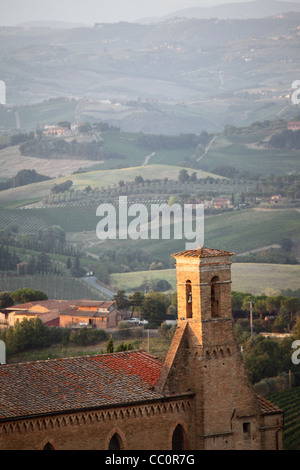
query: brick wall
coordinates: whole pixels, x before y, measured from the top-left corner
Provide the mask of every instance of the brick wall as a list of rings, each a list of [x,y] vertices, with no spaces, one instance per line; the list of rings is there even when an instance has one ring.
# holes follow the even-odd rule
[[[73,414],[64,414],[19,421],[0,425],[0,449],[11,450],[25,449],[32,450],[41,450],[49,442],[56,450],[104,450],[108,449],[109,442],[114,433],[119,433],[123,448],[129,450],[167,450],[172,449],[172,435],[177,425],[181,424],[185,430],[187,448],[192,448],[194,444],[192,428],[193,416],[193,408],[192,399],[184,398],[179,400],[173,399],[151,404],[145,404]]]

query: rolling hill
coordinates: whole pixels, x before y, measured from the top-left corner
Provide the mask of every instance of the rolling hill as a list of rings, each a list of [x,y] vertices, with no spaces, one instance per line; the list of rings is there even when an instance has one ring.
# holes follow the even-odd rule
[[[210,7],[198,7],[182,9],[165,15],[162,19],[177,17],[192,18],[199,18],[204,19],[204,18],[235,19],[258,18],[263,18],[278,15],[287,12],[300,12],[300,7],[299,3],[286,1],[268,0],[259,0],[261,1],[256,1],[236,3],[228,3],[217,5]]]
[[[279,112],[290,116],[296,111],[294,106],[287,108],[289,101],[286,97],[290,92],[292,81],[297,79],[299,68],[298,54],[300,13],[295,12],[273,17],[254,19],[219,19],[175,18],[147,25],[130,23],[100,24],[92,28],[55,29],[51,28],[0,28],[0,74],[7,86],[7,101],[11,108],[0,114],[0,122],[12,127],[17,125],[21,128],[36,127],[38,122],[47,123],[53,115],[56,100],[62,97],[75,97],[70,105],[64,107],[61,118],[73,116],[75,120],[105,120],[127,131],[159,132],[177,134],[181,132],[219,131],[227,123],[237,124],[256,120],[263,111],[263,105],[275,103],[268,111],[273,118]],[[52,99],[48,113],[42,111],[38,120],[38,108],[33,109],[32,104]],[[23,105],[32,106],[29,114]],[[238,96],[242,92],[249,92],[244,97]],[[266,92],[264,96],[257,96],[260,91]],[[14,116],[17,111],[19,120]]]

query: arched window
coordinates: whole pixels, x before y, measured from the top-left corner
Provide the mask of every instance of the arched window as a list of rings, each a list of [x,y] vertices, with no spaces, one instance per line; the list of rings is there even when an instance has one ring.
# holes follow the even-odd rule
[[[43,450],[55,450],[53,446],[50,442],[47,442],[43,448]]]
[[[186,282],[186,318],[192,318],[193,314],[192,311],[192,293],[191,282],[192,281],[188,280]]]
[[[219,279],[216,275],[211,280],[211,316],[214,317],[219,317],[220,315],[220,290]]]
[[[110,440],[108,448],[108,450],[121,450],[121,441],[120,436],[116,433],[115,433]]]
[[[183,450],[185,449],[184,440],[184,432],[183,427],[179,424],[178,424],[173,433],[172,440],[172,450]]]

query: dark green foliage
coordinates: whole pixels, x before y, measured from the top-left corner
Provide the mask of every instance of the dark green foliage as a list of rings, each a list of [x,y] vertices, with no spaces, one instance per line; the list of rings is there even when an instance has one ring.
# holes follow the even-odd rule
[[[114,300],[116,300],[118,310],[125,310],[129,308],[130,304],[130,302],[125,294],[125,291],[122,291],[120,289],[114,297]]]
[[[112,336],[110,336],[109,340],[106,347],[106,352],[109,353],[113,353],[114,351],[114,344]]]
[[[291,130],[285,130],[283,131],[275,134],[270,138],[269,145],[270,147],[278,149],[296,150],[300,150],[300,130],[293,131]]]
[[[0,336],[2,340],[6,343],[7,353],[9,355],[15,354],[30,349],[37,349],[51,345],[51,336],[49,328],[43,324],[39,318],[35,318],[30,320],[25,319],[21,322],[17,322],[14,327],[9,327],[7,330],[1,331]]]
[[[54,185],[51,190],[51,194],[54,194],[63,193],[68,190],[72,187],[73,183],[71,180],[68,180],[64,182],[59,184]]]
[[[79,142],[74,138],[70,143],[63,139],[57,138],[52,139],[44,136],[36,136],[36,137],[21,144],[19,148],[22,155],[34,156],[38,158],[56,159],[63,158],[67,156],[72,156],[73,159],[85,159],[98,161],[116,157],[120,157],[120,155],[115,154],[105,151],[103,148],[102,142],[98,142],[94,140],[90,142]],[[86,133],[90,132],[91,127],[89,123],[88,123],[80,129]]]
[[[14,302],[11,296],[11,292],[5,291],[1,292],[0,293],[0,309],[5,308],[12,306]]]
[[[248,263],[257,263],[280,264],[298,264],[298,261],[294,255],[287,253],[287,250],[270,248],[270,249],[264,250],[258,253],[250,253],[246,255],[237,256],[234,258],[235,262]]]
[[[119,344],[116,349],[116,352],[120,352],[125,351],[132,350],[133,348],[131,343],[125,343],[123,342]]]
[[[141,306],[141,311],[143,319],[148,321],[150,327],[158,328],[161,323],[167,319],[167,310],[170,304],[170,299],[164,294],[157,292],[151,291],[145,296]]]
[[[6,270],[4,271],[12,270],[16,270],[16,266],[20,261],[20,260],[14,251],[13,252],[9,251],[8,246],[1,245],[0,248],[0,270]]]
[[[35,301],[41,301],[46,300],[48,299],[47,295],[40,291],[29,288],[21,288],[11,293],[11,297],[15,303],[25,303]]]
[[[107,335],[104,330],[96,329],[89,329],[85,328],[77,330],[71,330],[66,328],[54,327],[47,327],[39,318],[29,319],[25,319],[21,322],[17,322],[15,326],[10,327],[5,330],[0,330],[0,340],[5,341],[8,357],[18,353],[34,349],[40,349],[48,347],[54,344],[61,344],[65,346],[70,345],[79,345],[83,346],[100,342],[107,339]]]
[[[24,169],[18,172],[14,177],[5,182],[1,182],[0,185],[0,191],[3,190],[16,187],[23,186],[34,183],[42,181],[50,180],[50,177],[39,174],[33,169],[30,170]]]
[[[83,328],[82,328],[78,330],[72,330],[71,334],[70,332],[69,342],[74,344],[83,346],[92,344],[96,344],[98,342],[105,340],[107,337],[106,331],[102,330]]]
[[[195,148],[200,144],[206,146],[211,138],[207,132],[203,131],[199,136],[192,134],[182,134],[178,136],[158,135],[151,135],[143,134],[139,137],[138,142],[139,145],[149,150],[156,151],[163,149],[169,149],[188,148],[192,147]]]

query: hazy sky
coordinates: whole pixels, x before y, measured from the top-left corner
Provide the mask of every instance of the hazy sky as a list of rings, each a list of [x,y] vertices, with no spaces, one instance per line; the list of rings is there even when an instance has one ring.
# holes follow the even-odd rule
[[[0,0],[0,25],[14,25],[21,22],[39,20],[57,20],[80,23],[91,24],[99,22],[133,21],[140,18],[148,16],[161,16],[180,9],[196,6],[206,7],[224,3],[234,3],[246,0]],[[292,0],[298,3],[300,0]]]

